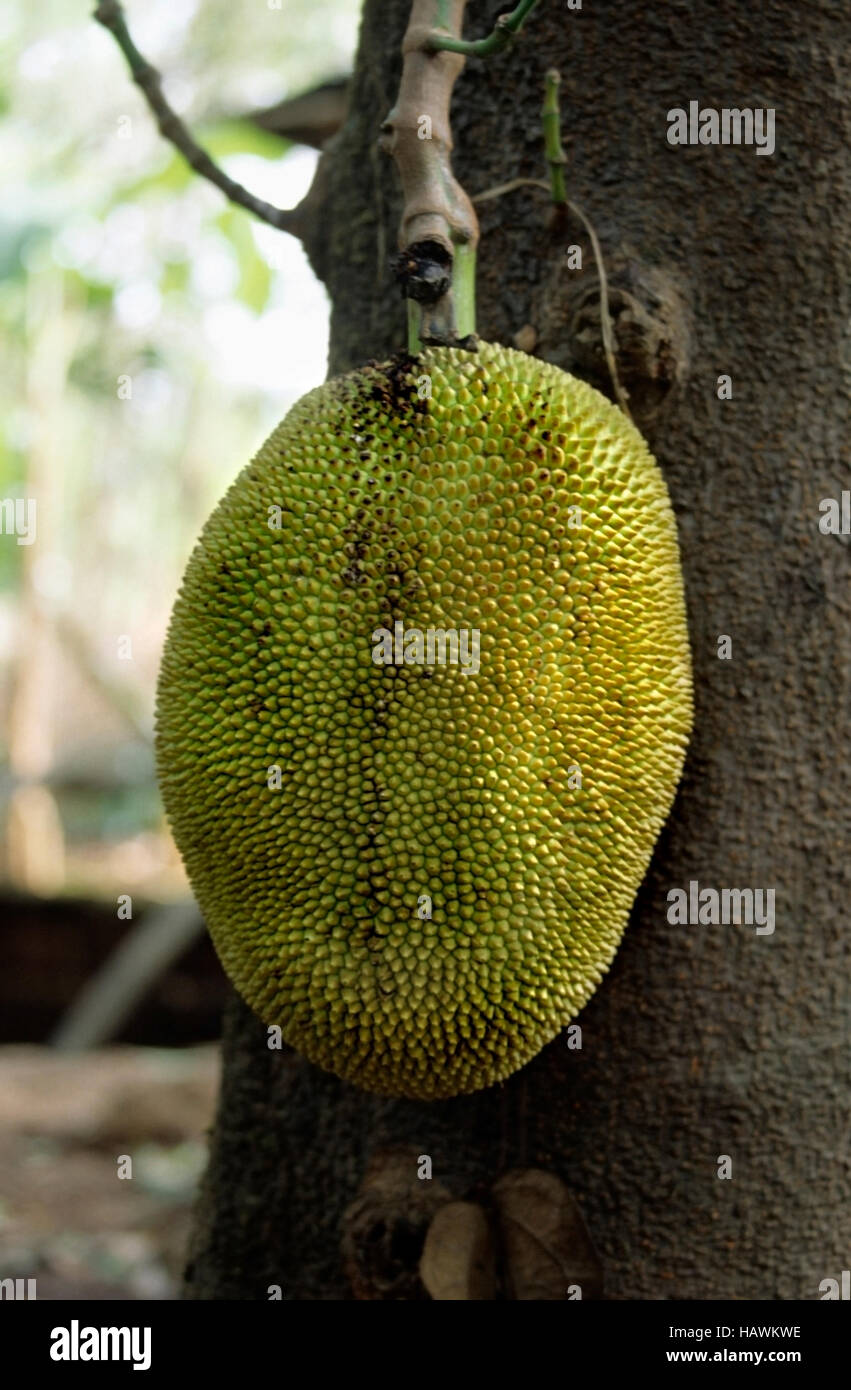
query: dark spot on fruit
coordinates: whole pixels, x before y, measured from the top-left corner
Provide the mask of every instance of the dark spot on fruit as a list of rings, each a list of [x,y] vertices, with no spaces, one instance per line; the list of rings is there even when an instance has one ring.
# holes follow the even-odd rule
[[[419,359],[407,353],[400,353],[383,363],[371,362],[367,365],[371,368],[366,384],[365,397],[391,411],[399,420],[412,414],[424,414],[427,409],[427,401],[418,399],[414,387],[413,375],[422,368]]]

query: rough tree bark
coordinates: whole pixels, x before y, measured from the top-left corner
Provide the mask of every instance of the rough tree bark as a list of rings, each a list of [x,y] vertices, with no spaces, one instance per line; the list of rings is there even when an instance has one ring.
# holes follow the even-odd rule
[[[435,1176],[457,1196],[519,1164],[559,1173],[578,1200],[603,1261],[608,1299],[817,1299],[820,1280],[845,1268],[851,1239],[848,1134],[849,677],[851,662],[850,540],[819,532],[819,501],[850,487],[848,394],[851,255],[851,100],[840,59],[851,39],[851,11],[839,1],[666,0],[664,6],[596,0],[581,11],[545,2],[509,55],[466,64],[453,100],[456,173],[471,194],[519,176],[544,177],[539,111],[546,67],[560,66],[570,193],[595,224],[610,271],[621,365],[635,413],[666,473],[681,532],[695,664],[697,722],[682,788],[613,968],[582,1015],[583,1051],[557,1040],[504,1087],[428,1105],[369,1098],[291,1054],[268,1051],[263,1026],[236,1000],[226,1017],[224,1087],[189,1265],[189,1297],[263,1299],[273,1283],[290,1299],[351,1298],[341,1256],[342,1219],[376,1150],[399,1144],[433,1157]],[[332,373],[404,346],[404,313],[387,276],[400,209],[396,174],[375,143],[397,87],[408,0],[367,0],[349,120],[325,160],[309,251],[333,298]],[[550,225],[546,197],[524,189],[480,205],[479,333],[507,343],[527,325],[537,330],[536,352],[608,388],[600,351],[593,264],[580,224]],[[672,147],[666,142],[667,110],[695,99],[707,107],[776,107],[776,154],[760,158],[753,147]],[[695,879],[703,886],[776,888],[776,931],[668,925],[666,891]],[[470,3],[465,32],[483,34],[503,5]],[[387,1256],[416,1267],[416,1233]],[[582,274],[565,269],[569,242],[585,249]],[[718,1155],[733,1157],[733,1181],[717,1180]],[[718,374],[732,376],[733,399],[718,400]],[[717,658],[718,635],[732,636],[732,660]]]

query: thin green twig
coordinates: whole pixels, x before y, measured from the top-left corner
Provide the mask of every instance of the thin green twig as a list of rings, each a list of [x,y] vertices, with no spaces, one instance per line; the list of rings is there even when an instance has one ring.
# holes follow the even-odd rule
[[[564,168],[567,160],[562,146],[560,124],[560,110],[558,92],[561,79],[559,72],[553,68],[546,73],[544,103],[541,112],[545,151],[545,156],[550,168],[550,183],[552,202],[557,205],[567,205],[567,198]]]
[[[509,13],[499,16],[491,34],[479,40],[464,40],[447,35],[433,34],[428,41],[428,49],[433,52],[447,51],[461,54],[468,57],[487,57],[500,52],[509,46],[538,0],[521,0],[514,10]]]
[[[608,283],[602,252],[594,227],[578,205],[565,198],[564,206],[582,222],[591,242],[598,278],[600,296],[601,332],[605,357],[618,404],[628,419],[632,420],[625,392],[620,382],[616,364],[613,327],[609,310]],[[551,185],[541,180],[521,177],[487,190],[472,197],[472,202],[476,204],[497,198],[523,187],[538,188],[551,195]]]

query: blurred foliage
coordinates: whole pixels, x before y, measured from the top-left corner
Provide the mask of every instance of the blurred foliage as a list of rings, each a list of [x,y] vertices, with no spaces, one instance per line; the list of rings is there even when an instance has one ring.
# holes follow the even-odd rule
[[[327,323],[325,298],[295,240],[261,225],[196,176],[160,135],[112,37],[93,22],[84,0],[51,0],[49,7],[8,0],[0,18],[0,160],[5,172],[0,222],[0,333],[4,342],[4,370],[0,378],[0,499],[36,498],[38,536],[32,548],[0,533],[0,719],[6,728],[35,610],[48,616],[54,635],[56,688],[46,729],[57,776],[82,747],[96,781],[121,781],[119,765],[135,735],[108,697],[110,683],[150,722],[156,670],[167,618],[189,550],[208,511],[290,403],[324,375]],[[126,6],[131,31],[143,52],[163,73],[166,93],[198,139],[230,174],[270,201],[292,206],[306,191],[316,156],[255,128],[241,116],[350,68],[360,0],[259,0],[234,6],[229,0],[136,0]],[[151,795],[139,792],[137,824],[150,825],[158,817]],[[132,637],[132,660],[118,660],[118,638]],[[87,833],[93,814],[81,809],[79,832]],[[60,639],[73,631],[76,658]]]

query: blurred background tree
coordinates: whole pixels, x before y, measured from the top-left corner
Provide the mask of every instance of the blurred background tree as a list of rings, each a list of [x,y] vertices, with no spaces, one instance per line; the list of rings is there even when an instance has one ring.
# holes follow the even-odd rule
[[[0,537],[0,727],[5,733],[0,779],[4,877],[16,889],[46,896],[71,892],[108,898],[134,890],[156,899],[186,890],[181,868],[164,829],[154,784],[151,746],[153,689],[167,618],[189,550],[214,502],[291,402],[325,376],[328,302],[297,241],[261,224],[197,177],[162,139],[110,36],[95,24],[82,0],[58,0],[46,10],[15,0],[3,9],[0,156],[4,172],[4,203],[0,221],[0,328],[4,341],[4,371],[0,380],[0,499],[36,499],[37,545]],[[310,185],[317,154],[243,117],[349,70],[360,8],[356,0],[287,0],[285,7],[228,4],[223,0],[156,0],[129,8],[138,43],[166,73],[169,99],[228,173],[284,206],[296,203]]]
[[[195,176],[160,136],[111,36],[93,22],[91,0],[56,0],[47,7],[9,0],[0,13],[0,159],[5,189],[0,214],[0,508],[0,1043],[0,1277],[37,1277],[39,1298],[174,1298],[184,1260],[188,1211],[204,1159],[217,1071],[215,1049],[196,1043],[218,1036],[223,980],[167,831],[155,786],[151,743],[155,680],[168,616],[188,554],[211,507],[293,400],[325,377],[329,303],[298,242],[263,225]],[[206,0],[130,0],[129,16],[145,52],[165,70],[168,97],[231,176],[284,205],[297,203],[313,178],[319,144],[338,117],[356,37],[360,0],[287,0],[284,5]],[[14,503],[36,502],[36,543],[16,544]],[[324,114],[298,100],[318,83],[329,88]],[[116,1181],[115,1154],[132,1154],[134,1182]],[[170,943],[183,953],[168,969],[162,953]],[[91,1042],[115,1038],[123,1045],[91,1048]],[[129,894],[133,918],[117,908]]]

